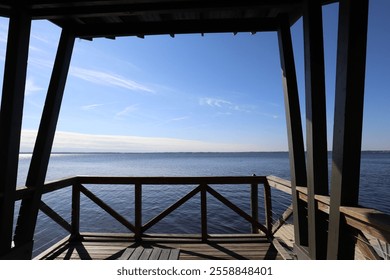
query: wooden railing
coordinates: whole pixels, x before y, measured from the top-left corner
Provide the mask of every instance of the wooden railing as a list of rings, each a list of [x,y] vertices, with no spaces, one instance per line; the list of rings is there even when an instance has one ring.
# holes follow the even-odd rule
[[[273,176],[215,177],[111,177],[77,176],[47,183],[39,190],[44,194],[53,192],[68,187],[72,187],[72,204],[71,223],[69,223],[56,212],[42,201],[39,209],[71,234],[71,238],[77,239],[80,235],[80,194],[84,195],[109,214],[131,232],[137,240],[141,240],[147,231],[197,194],[200,194],[200,204],[201,230],[199,237],[205,241],[209,238],[207,196],[210,195],[235,212],[250,224],[252,233],[260,233],[272,240],[275,234],[291,216],[293,211],[293,206],[289,205],[281,215],[277,217],[273,216],[271,189],[278,190],[291,196],[292,190],[290,181]],[[356,241],[356,246],[366,259],[387,259],[389,255],[390,231],[390,216],[376,210],[360,207],[341,207],[342,221],[348,228],[348,232]],[[194,187],[187,193],[156,216],[145,222],[143,221],[142,194],[144,189],[153,185],[172,185]],[[84,186],[89,185],[134,185],[134,222],[131,222],[98,197],[89,189]],[[229,185],[233,187],[237,185],[250,185],[250,215],[216,190],[213,185]],[[330,200],[328,196],[315,196],[317,209],[329,215]],[[264,223],[259,223],[259,186],[263,188],[264,194]],[[33,194],[32,190],[24,187],[17,190],[15,200],[20,200]],[[302,201],[307,201],[307,187],[297,187],[298,196]],[[378,241],[379,247],[374,248],[372,240],[374,238]]]
[[[364,259],[390,259],[390,215],[384,213],[374,209],[362,207],[349,207],[343,206],[339,208],[342,215],[341,221],[345,226],[347,233],[350,237],[354,239],[356,244],[355,249],[358,248]],[[272,176],[268,176],[267,179],[270,186],[285,192],[291,194],[291,182]],[[330,196],[315,195],[315,199],[317,208],[328,215],[330,210]],[[307,202],[307,188],[303,187],[297,187],[298,196],[302,200]]]
[[[47,183],[39,190],[44,194],[56,191],[68,187],[72,187],[72,204],[71,223],[69,223],[56,212],[42,201],[40,206],[40,210],[71,234],[71,238],[78,238],[80,233],[80,194],[84,195],[105,211],[126,228],[133,233],[135,238],[140,240],[144,236],[145,232],[154,226],[170,214],[179,207],[199,193],[200,195],[200,205],[201,231],[199,235],[202,240],[207,240],[209,236],[208,225],[208,221],[207,196],[209,195],[213,197],[235,212],[250,224],[252,233],[260,233],[271,238],[274,234],[291,214],[284,215],[277,220],[278,222],[276,226],[272,224],[273,219],[272,215],[271,188],[266,177],[262,176],[228,177],[107,177],[77,176]],[[187,186],[189,187],[194,186],[191,190],[175,202],[148,221],[143,221],[142,194],[144,189],[153,185]],[[131,222],[94,194],[87,186],[92,186],[105,185],[134,185],[134,222]],[[214,185],[223,186],[230,185],[232,187],[239,185],[246,185],[250,186],[250,215],[224,196],[213,187]],[[265,219],[264,223],[259,223],[259,186],[263,188],[264,192],[264,212]],[[32,194],[32,190],[25,188],[19,188],[16,193],[16,200],[20,200]],[[291,212],[291,206],[286,212]]]

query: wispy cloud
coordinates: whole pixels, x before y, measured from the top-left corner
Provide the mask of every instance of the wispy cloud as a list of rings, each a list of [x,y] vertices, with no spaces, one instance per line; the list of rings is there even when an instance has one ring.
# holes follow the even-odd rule
[[[253,106],[241,105],[235,104],[232,102],[223,99],[219,99],[215,98],[206,97],[204,98],[200,98],[199,100],[199,104],[203,106],[207,106],[216,108],[217,109],[223,109],[229,111],[235,111],[251,113]],[[232,113],[230,112],[219,112],[222,114],[226,115],[230,115]]]
[[[216,107],[221,108],[226,106],[230,106],[229,107],[233,105],[231,102],[221,99],[211,98],[208,97],[204,98],[200,98],[199,102],[201,106],[202,105],[207,105],[211,107]]]
[[[114,115],[118,118],[122,118],[126,117],[130,115],[134,112],[138,110],[138,106],[139,105],[136,104],[128,106],[119,112]]]
[[[169,122],[173,122],[185,120],[189,118],[188,116],[182,116],[184,117],[179,117],[170,119]]]
[[[92,110],[99,107],[104,106],[104,104],[88,104],[90,105],[85,105],[81,107],[81,109],[87,111]]]
[[[259,147],[251,145],[229,144],[230,143],[211,142],[173,138],[151,137],[127,136],[99,135],[93,135],[87,134],[58,131],[57,130],[53,147],[54,152],[130,152],[207,152],[250,151],[258,150]],[[28,152],[32,151],[37,132],[32,130],[22,130],[21,151]]]
[[[143,92],[154,93],[153,90],[146,86],[124,77],[119,75],[106,72],[88,69],[77,67],[70,67],[70,75],[89,82],[101,85],[104,85],[118,87],[133,91],[139,91]]]
[[[39,92],[44,90],[44,88],[38,86],[35,82],[33,78],[27,78],[25,88],[25,94],[28,95],[35,94],[33,93]]]

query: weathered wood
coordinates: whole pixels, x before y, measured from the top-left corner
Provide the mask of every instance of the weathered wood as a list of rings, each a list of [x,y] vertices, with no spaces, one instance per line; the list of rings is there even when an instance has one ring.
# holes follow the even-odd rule
[[[106,241],[97,243],[87,237],[81,232],[82,242],[70,242],[65,244],[65,246],[56,246],[58,250],[50,250],[40,255],[41,258],[48,259],[83,259],[87,258],[98,259],[118,259],[124,254],[127,249],[132,248],[140,247],[139,252],[134,255],[134,259],[138,259],[146,248],[152,248],[153,250],[149,257],[151,260],[155,250],[161,250],[158,259],[172,259],[179,253],[179,260],[195,259],[202,260],[215,259],[250,259],[254,260],[271,259],[282,259],[280,254],[268,240],[266,237],[252,234],[249,234],[246,239],[244,234],[239,237],[231,237],[225,238],[221,235],[218,239],[202,242],[200,238],[192,239],[187,240],[186,235],[177,235],[171,238],[163,239],[158,236],[154,238],[155,234],[143,239],[142,243],[136,243],[134,238],[130,238],[128,234],[119,235],[121,234],[106,236],[106,234],[98,233],[88,234],[88,236],[92,236]],[[83,247],[83,251],[77,249]]]
[[[291,195],[292,193],[291,185],[291,181],[290,181],[273,176],[267,176],[267,181],[266,183],[270,186],[276,189]]]
[[[71,233],[72,231],[72,226],[56,212],[50,207],[45,203],[42,200],[40,203],[39,209],[46,215],[63,228],[67,231]]]
[[[379,256],[375,249],[373,247],[370,243],[370,242],[366,237],[361,231],[357,231],[356,240],[356,244],[359,249],[366,260],[383,260],[383,258]]]
[[[14,219],[14,198],[16,186],[18,167],[23,108],[26,76],[29,44],[31,24],[31,20],[26,12],[22,7],[12,10],[9,22],[6,56],[5,61],[0,117],[0,222],[0,256],[7,253],[11,249],[12,235]]]
[[[201,198],[200,196],[201,212],[201,230],[202,240],[205,241],[207,240],[208,236],[208,230],[207,211],[207,190],[208,186],[204,184],[200,185],[200,190]]]
[[[140,184],[136,184],[134,188],[135,205],[134,206],[135,210],[135,214],[134,219],[135,217],[135,222],[134,227],[135,225],[135,231],[134,231],[136,238],[136,239],[140,240],[141,239],[142,229],[142,185]]]
[[[251,187],[251,209],[252,217],[255,221],[259,221],[258,212],[259,211],[258,204],[258,185],[256,184],[252,184]],[[257,227],[256,223],[252,223],[252,233],[258,233],[259,231],[258,227]]]
[[[282,74],[283,87],[285,104],[286,119],[288,140],[291,178],[292,198],[294,209],[294,218],[295,242],[299,245],[306,246],[308,243],[307,220],[307,211],[303,202],[299,200],[296,190],[296,186],[306,186],[306,168],[301,119],[298,90],[297,83],[293,50],[289,22],[287,16],[280,19],[281,25],[278,31],[278,37]]]
[[[135,226],[132,224],[125,218],[104,202],[93,194],[93,193],[84,187],[85,186],[80,185],[79,187],[81,192],[92,201],[104,210],[114,218],[128,229],[133,232],[135,232]]]
[[[324,57],[322,18],[322,1],[318,0],[305,0],[303,12],[304,46],[305,70],[306,122],[307,170],[308,206],[308,228],[309,254],[311,259],[325,259],[327,247],[327,221],[321,218],[322,216],[316,206],[315,195],[328,195],[328,168],[327,145],[326,108]]]
[[[33,196],[22,200],[20,211],[14,237],[15,244],[22,244],[33,239],[41,196],[41,191],[34,191],[40,189],[44,184],[49,160],[62,99],[74,44],[75,38],[71,32],[67,30],[63,30],[61,34],[59,45],[49,86],[39,129],[27,177],[26,186],[34,189]]]
[[[272,224],[273,220],[272,215],[272,205],[271,194],[271,190],[270,186],[266,183],[264,185],[264,199],[265,219],[265,225],[267,229],[268,235],[271,236],[272,234]]]
[[[338,39],[335,106],[333,141],[330,212],[329,221],[328,248],[327,258],[332,259],[352,259],[354,255],[354,239],[345,235],[341,229],[340,206],[357,206],[359,194],[360,166],[363,110],[366,54],[368,14],[368,0],[340,0],[339,9],[339,24]]]
[[[144,232],[149,229],[164,218],[182,205],[198,193],[200,192],[200,186],[199,186],[193,190],[177,201],[148,222],[142,227],[142,232]]]
[[[290,205],[285,211],[280,218],[276,221],[272,227],[272,235],[273,235],[283,226],[293,213],[293,205]]]
[[[285,260],[294,260],[293,256],[282,246],[279,240],[279,238],[273,238],[272,241],[273,246],[275,247],[278,252],[282,257]]]
[[[149,259],[152,260],[156,260],[160,259],[160,257],[162,250],[161,248],[154,248],[152,253],[151,254]]]
[[[207,186],[207,192],[208,192],[221,202],[240,216],[249,222],[249,223],[254,224],[263,232],[267,235],[268,233],[267,228],[263,225],[261,224],[246,213],[240,208],[231,202],[222,195],[209,186]]]
[[[137,247],[133,252],[129,259],[130,260],[138,260],[140,257],[144,249],[143,247]]]
[[[390,244],[390,215],[384,213],[373,209],[357,207],[340,207],[340,211],[343,215],[347,224],[353,227],[362,231],[363,233],[366,232],[375,237]]]
[[[133,253],[135,249],[136,248],[131,247],[130,248],[126,248],[122,255],[119,258],[119,260],[128,260]]]
[[[180,250],[178,249],[171,249],[170,254],[168,260],[178,260],[180,255]]]
[[[79,184],[74,184],[72,187],[72,204],[71,223],[71,232],[72,238],[76,239],[79,238],[80,224],[80,193]]]

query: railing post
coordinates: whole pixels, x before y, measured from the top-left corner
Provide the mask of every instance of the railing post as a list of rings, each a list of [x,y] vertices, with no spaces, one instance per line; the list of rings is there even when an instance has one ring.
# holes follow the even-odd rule
[[[142,237],[141,238],[142,234],[142,184],[135,184],[135,238],[137,241],[141,241]]]
[[[269,238],[272,234],[272,209],[271,190],[270,186],[267,181],[264,184],[264,197],[265,217],[265,223],[268,233]]]
[[[72,227],[71,236],[72,239],[79,239],[80,235],[80,190],[79,185],[80,184],[76,183],[72,185],[72,201],[71,226]]]
[[[259,218],[258,217],[258,184],[251,184],[251,208],[252,216],[253,220],[258,222]],[[259,233],[259,229],[255,222],[253,222],[252,225],[252,233]]]
[[[202,241],[207,241],[208,237],[207,222],[207,186],[208,185],[205,184],[201,185],[201,225],[202,237]]]

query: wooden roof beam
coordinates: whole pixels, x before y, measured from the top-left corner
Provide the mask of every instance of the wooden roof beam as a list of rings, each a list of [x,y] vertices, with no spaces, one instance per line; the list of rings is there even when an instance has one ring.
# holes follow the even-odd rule
[[[267,31],[277,31],[279,24],[279,20],[275,19],[245,19],[229,20],[226,19],[222,20],[191,20],[169,21],[163,22],[133,23],[91,24],[73,26],[69,26],[69,28],[73,29],[77,37],[85,38],[108,37],[151,35],[178,34],[214,33],[256,32]]]
[[[276,8],[282,12],[294,11],[301,8],[301,0],[290,1],[286,0],[272,1],[268,0],[259,2],[255,2],[246,0],[240,1],[169,1],[146,3],[128,3],[120,2],[108,3],[100,1],[92,5],[80,3],[74,4],[67,3],[47,6],[41,5],[31,5],[31,14],[34,19],[54,19],[68,17],[96,17],[114,15],[118,16],[133,15],[141,15],[147,13],[173,13],[190,11],[191,12],[197,12],[219,10],[223,9],[226,10],[238,9],[265,10],[272,8]]]

